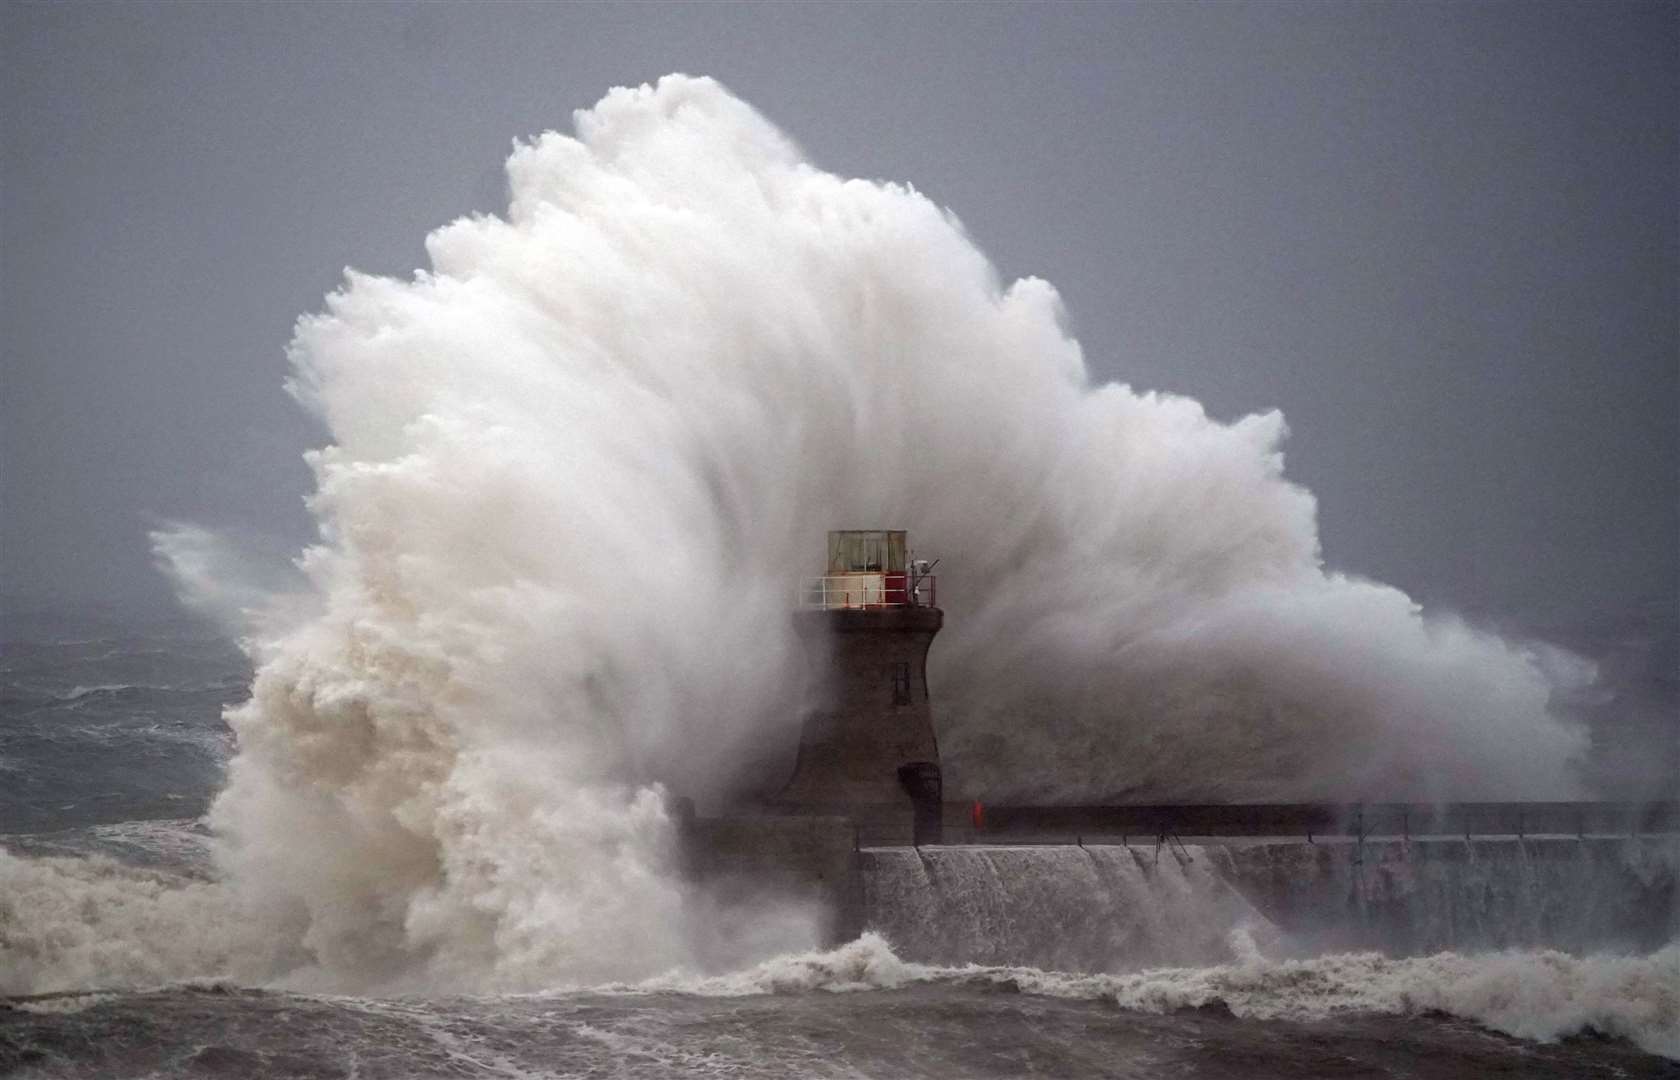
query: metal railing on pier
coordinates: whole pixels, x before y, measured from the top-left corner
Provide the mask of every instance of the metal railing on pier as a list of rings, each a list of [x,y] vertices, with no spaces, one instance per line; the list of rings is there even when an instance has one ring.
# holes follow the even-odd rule
[[[982,843],[1065,843],[1076,839],[1174,837],[1221,838],[1249,837],[1350,838],[1582,836],[1680,835],[1680,800],[1637,802],[1197,804],[1168,805],[1036,806],[984,805],[977,815],[970,804],[945,804],[946,831]]]

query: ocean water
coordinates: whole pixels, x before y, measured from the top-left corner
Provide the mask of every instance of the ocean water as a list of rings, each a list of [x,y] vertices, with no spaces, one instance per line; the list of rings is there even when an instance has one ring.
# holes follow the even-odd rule
[[[1141,857],[1091,852],[876,852],[871,916],[881,930],[837,950],[777,956],[725,972],[674,971],[637,983],[578,986],[556,971],[553,989],[521,994],[324,995],[278,979],[240,979],[213,940],[218,872],[204,815],[233,746],[219,711],[243,698],[249,671],[237,650],[211,635],[174,632],[6,642],[0,746],[7,781],[0,796],[0,1054],[0,1076],[498,1077],[1011,1077],[1015,1076],[1246,1077],[1680,1076],[1680,948],[1595,953],[1526,948],[1405,956],[1343,952],[1286,958],[1287,948],[1245,901],[1183,867],[1172,880],[1176,903],[1139,892],[1127,904],[1077,899]],[[1183,964],[1162,941],[1231,927],[1194,948],[1219,962]],[[1009,917],[1037,906],[1053,918],[1057,940],[1036,940]],[[1102,955],[1078,946],[1081,936],[1105,943]]]
[[[1138,1078],[1409,1077],[1443,1080],[1490,1076],[1590,1078],[1675,1076],[1675,1066],[1622,1044],[1585,1036],[1554,1043],[1525,1042],[1441,1013],[1395,1018],[1359,1013],[1312,1021],[1242,1019],[1217,1006],[1160,1012],[1115,1007],[1111,1002],[1031,994],[1006,981],[954,975],[945,981],[901,989],[721,997],[663,993],[585,993],[517,998],[405,1001],[322,998],[235,988],[176,988],[149,993],[35,1002],[0,1014],[0,1058],[24,1076],[549,1077],[1116,1077]]]
[[[0,832],[41,832],[89,825],[201,816],[219,785],[233,742],[221,710],[249,696],[251,665],[230,641],[202,629],[187,626],[140,632],[107,627],[55,635],[11,633],[0,646]]]

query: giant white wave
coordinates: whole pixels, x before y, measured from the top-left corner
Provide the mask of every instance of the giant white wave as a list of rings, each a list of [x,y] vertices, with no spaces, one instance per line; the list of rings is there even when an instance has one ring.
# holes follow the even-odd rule
[[[490,989],[592,983],[694,962],[695,910],[668,871],[662,789],[715,799],[794,745],[803,664],[787,618],[797,576],[816,571],[828,527],[907,527],[919,553],[941,558],[940,600],[950,616],[931,661],[949,787],[990,797],[1524,797],[1569,795],[1582,734],[1548,711],[1549,683],[1528,651],[1448,618],[1429,619],[1400,591],[1323,569],[1311,495],[1283,478],[1278,413],[1217,423],[1194,400],[1093,382],[1047,282],[1004,283],[952,215],[907,186],[847,179],[816,168],[764,118],[711,80],[675,76],[617,91],[575,117],[575,136],[549,132],[512,152],[507,214],[460,219],[427,238],[431,267],[406,281],[350,273],[322,312],[298,323],[290,388],[331,434],[310,459],[320,540],[300,557],[310,597],[271,604],[249,633],[259,668],[250,702],[229,715],[240,745],[212,819],[241,924],[267,928],[274,963],[336,987]],[[159,538],[200,603],[223,592],[193,567],[222,567],[199,537]]]

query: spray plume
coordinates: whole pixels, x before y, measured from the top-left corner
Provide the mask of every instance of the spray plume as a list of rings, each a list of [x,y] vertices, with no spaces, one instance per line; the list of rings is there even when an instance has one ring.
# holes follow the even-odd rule
[[[321,540],[300,559],[316,598],[309,618],[259,635],[253,699],[230,715],[240,746],[213,816],[231,889],[301,969],[330,986],[508,988],[637,976],[694,960],[689,908],[664,867],[668,830],[659,786],[713,799],[796,738],[801,659],[788,619],[796,578],[817,571],[828,527],[906,527],[921,553],[938,555],[947,626],[931,660],[949,788],[994,799],[1567,796],[1582,736],[1547,712],[1549,685],[1530,654],[1451,620],[1430,620],[1400,591],[1323,570],[1311,495],[1283,479],[1278,413],[1215,423],[1194,400],[1092,383],[1049,284],[1030,278],[1006,286],[952,216],[908,187],[844,179],[814,167],[768,122],[711,80],[671,76],[577,113],[574,137],[549,132],[511,154],[508,215],[464,218],[428,237],[430,268],[406,282],[352,273],[321,314],[300,321],[291,349],[293,394],[331,430],[332,444],[310,455]]]

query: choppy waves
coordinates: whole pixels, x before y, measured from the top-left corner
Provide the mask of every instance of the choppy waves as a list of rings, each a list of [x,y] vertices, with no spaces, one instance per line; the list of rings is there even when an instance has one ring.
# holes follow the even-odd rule
[[[154,632],[70,641],[7,641],[0,657],[0,770],[8,778],[0,787],[0,833],[54,829],[148,818],[177,818],[202,813],[223,781],[225,764],[236,748],[221,711],[249,694],[250,665],[231,642],[203,633]]]
[[[1241,1019],[1311,1021],[1346,1014],[1405,1016],[1436,1013],[1460,1017],[1509,1035],[1544,1042],[1587,1032],[1625,1039],[1652,1053],[1680,1059],[1680,945],[1672,944],[1645,956],[1575,956],[1551,950],[1457,953],[1398,959],[1377,953],[1345,953],[1302,959],[1271,959],[1239,928],[1228,943],[1238,962],[1204,967],[1163,967],[1120,974],[1080,974],[1017,966],[938,966],[905,961],[880,934],[870,933],[838,949],[784,955],[738,971],[706,976],[678,970],[646,981],[598,986],[558,985],[548,993],[679,994],[720,997],[894,990],[926,985],[971,986],[1076,1000],[1105,1000],[1122,1008],[1152,1013],[1220,1006]],[[237,984],[311,989],[307,972],[275,976],[291,959],[273,952],[280,928],[262,925],[226,885],[163,868],[128,865],[103,856],[24,858],[0,852],[0,994],[31,995],[70,991],[105,992],[225,978]],[[139,823],[106,839],[190,851],[204,836],[189,823]],[[52,998],[44,1007],[62,1011],[77,999]]]
[[[904,990],[922,985],[997,990],[1076,1001],[1105,1001],[1122,1009],[1152,1014],[1218,1008],[1244,1020],[1320,1021],[1343,1016],[1454,1016],[1527,1041],[1550,1042],[1582,1034],[1624,1039],[1650,1053],[1680,1060],[1680,946],[1669,946],[1651,955],[1577,957],[1553,951],[1456,954],[1397,959],[1374,953],[1339,954],[1303,960],[1271,960],[1254,953],[1244,962],[1203,968],[1162,968],[1126,974],[1074,974],[1027,967],[933,966],[903,961],[878,934],[870,933],[838,949],[783,956],[738,972],[712,976],[672,973],[638,983],[559,989],[536,996],[639,996],[672,994],[719,998]],[[144,916],[156,944],[148,951],[127,934],[99,941],[103,927],[90,924],[80,936],[81,967],[66,966],[64,954],[51,958],[51,976],[32,989],[67,989],[77,973],[105,979],[100,990],[14,1003],[35,1012],[72,1013],[119,995],[110,988],[127,982],[137,987],[190,982],[229,967],[226,936],[218,945],[214,929],[232,930],[213,886],[178,894],[165,906],[143,875],[108,884],[133,896],[127,912]],[[195,924],[213,932],[184,938],[180,934]],[[19,991],[14,978],[4,990]]]
[[[1122,1008],[1157,1013],[1222,1005],[1238,1018],[1316,1020],[1344,1013],[1414,1015],[1437,1012],[1465,1018],[1510,1035],[1541,1042],[1589,1032],[1628,1040],[1653,1053],[1680,1059],[1680,946],[1671,945],[1650,955],[1576,957],[1553,951],[1529,951],[1394,959],[1377,953],[1340,954],[1304,960],[1269,960],[1252,951],[1245,962],[1202,968],[1164,968],[1119,975],[1072,974],[1019,967],[942,967],[903,962],[881,936],[871,933],[837,950],[783,957],[731,975],[700,979],[667,976],[621,990],[674,991],[718,996],[895,989],[923,983],[980,983],[1054,997],[1109,1000]]]
[[[165,870],[121,864],[106,856],[24,858],[0,851],[0,994],[33,994],[73,990],[147,987],[251,969],[241,958],[262,954],[261,943],[247,933],[231,891],[221,883],[191,879]]]

